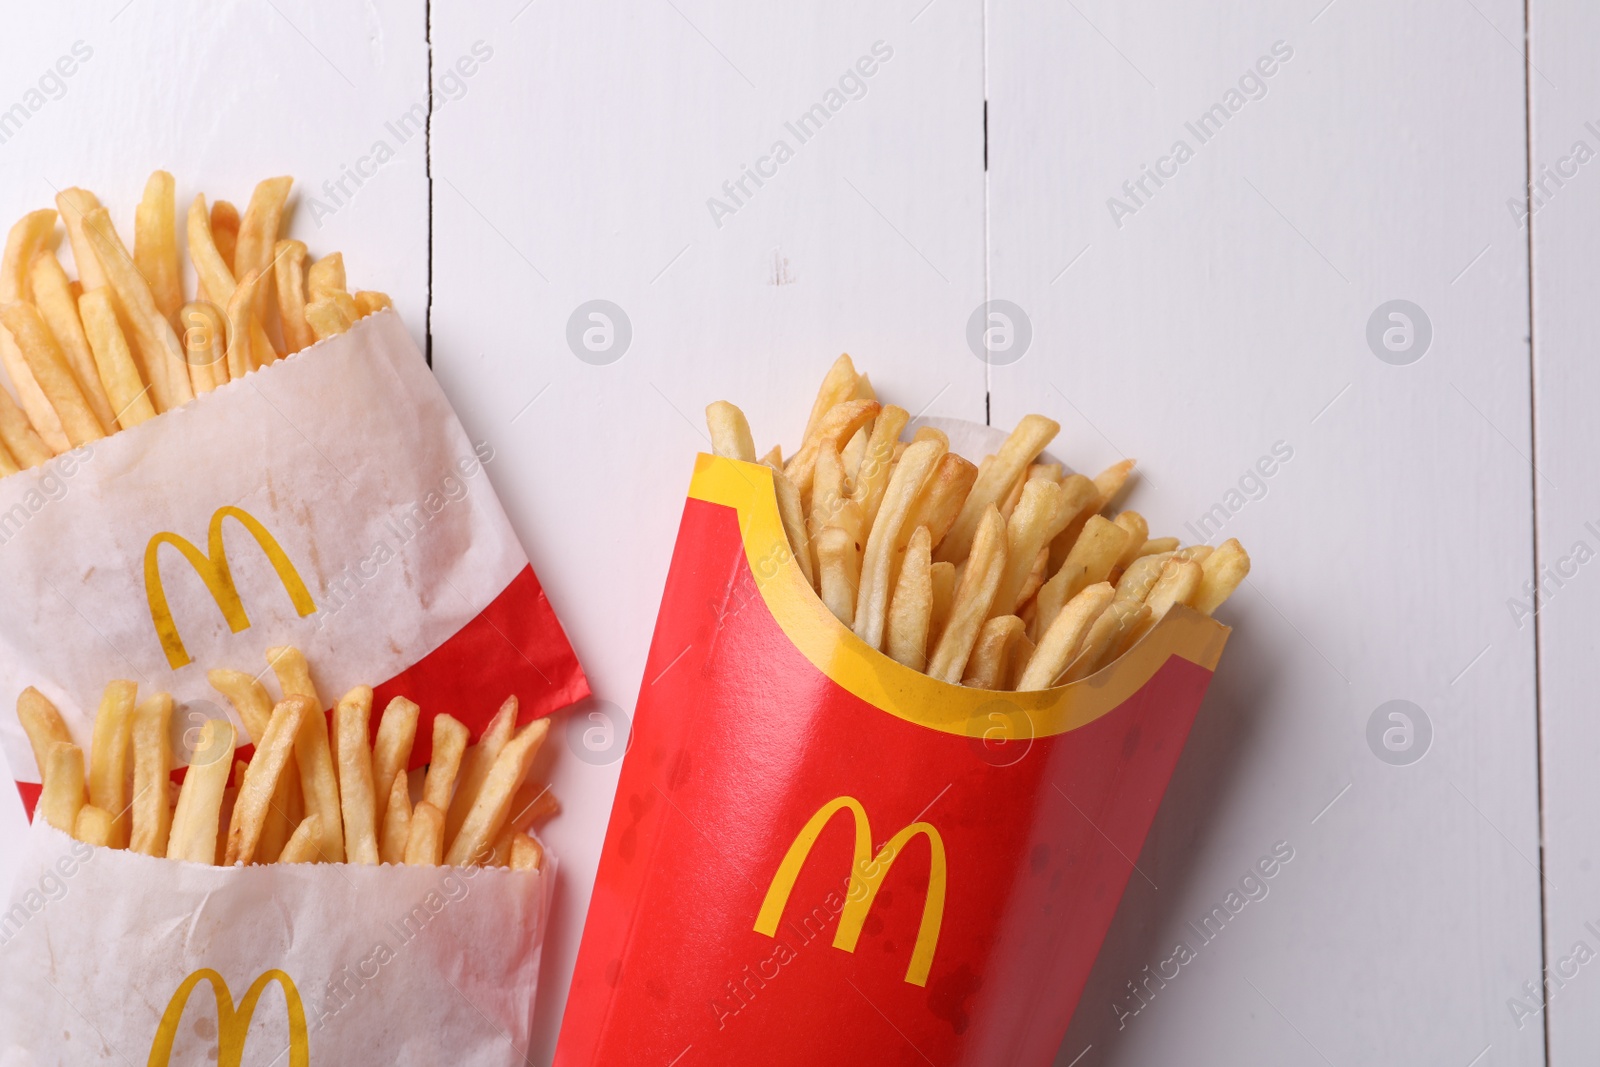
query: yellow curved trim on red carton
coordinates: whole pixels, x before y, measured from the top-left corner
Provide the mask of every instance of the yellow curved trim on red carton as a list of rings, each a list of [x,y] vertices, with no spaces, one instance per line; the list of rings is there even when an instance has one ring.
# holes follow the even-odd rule
[[[735,508],[747,557],[758,588],[774,619],[800,652],[824,674],[863,701],[907,721],[942,732],[993,741],[1023,740],[1057,735],[1084,726],[1121,705],[1141,689],[1169,657],[1176,656],[1214,671],[1231,629],[1183,606],[1172,610],[1128,653],[1092,676],[1064,686],[1034,692],[995,692],[941,682],[901,664],[867,645],[829,611],[804,578],[789,549],[777,509],[770,467],[702,454],[697,459],[689,497]]]

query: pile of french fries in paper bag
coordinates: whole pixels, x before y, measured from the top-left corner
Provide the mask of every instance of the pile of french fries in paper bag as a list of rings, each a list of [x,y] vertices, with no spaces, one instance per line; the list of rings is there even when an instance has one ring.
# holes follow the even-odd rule
[[[900,439],[910,419],[906,409],[879,403],[869,380],[844,354],[826,374],[798,450],[786,461],[777,446],[759,460],[772,468],[780,516],[798,567],[829,609],[862,640],[898,662],[946,682],[993,690],[1040,690],[1088,677],[1131,649],[1175,604],[1212,614],[1249,573],[1249,557],[1238,541],[1181,547],[1176,537],[1150,538],[1146,520],[1134,510],[1104,516],[1129,478],[1135,461],[1121,461],[1091,479],[1038,459],[1059,431],[1059,424],[1038,414],[1025,416],[997,453],[976,464],[950,451],[947,435],[932,426],[917,429],[909,442]],[[746,417],[731,403],[715,402],[706,411],[715,454],[752,463],[758,460]]]

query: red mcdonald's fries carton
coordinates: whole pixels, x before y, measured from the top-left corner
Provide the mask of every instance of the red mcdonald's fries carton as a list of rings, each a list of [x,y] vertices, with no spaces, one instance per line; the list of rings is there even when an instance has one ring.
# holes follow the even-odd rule
[[[1048,1064],[1055,1056],[1230,631],[1197,611],[1176,607],[1129,652],[1081,682],[1035,692],[995,692],[942,683],[901,665],[860,641],[817,599],[790,553],[775,501],[772,472],[764,466],[701,455],[691,484],[595,885],[555,1060],[557,1067],[601,1065]]]

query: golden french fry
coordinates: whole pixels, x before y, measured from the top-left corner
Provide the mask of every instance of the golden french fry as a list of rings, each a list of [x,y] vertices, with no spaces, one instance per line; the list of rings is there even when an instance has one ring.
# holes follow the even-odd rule
[[[69,834],[74,831],[79,813],[84,805],[84,763],[81,750],[71,742],[54,742],[50,746],[41,765],[43,785],[38,804],[38,812],[50,826]]]
[[[252,270],[243,275],[236,286],[227,305],[227,345],[226,360],[228,377],[236,381],[264,363],[257,356],[255,341],[255,309],[262,276]]]
[[[957,518],[939,548],[938,559],[955,562],[970,554],[978,528],[988,507],[1000,504],[1015,482],[1028,468],[1059,431],[1059,423],[1039,415],[1026,415],[1008,437],[988,468],[980,470]]]
[[[892,589],[897,550],[904,525],[922,488],[943,455],[943,447],[936,441],[922,441],[909,446],[892,474],[875,521],[871,526],[863,558],[858,598],[853,626],[856,635],[873,648],[882,648],[888,603]]]
[[[1064,475],[1061,463],[1033,463],[1027,469],[1026,476],[1027,480],[1044,479],[1060,483]]]
[[[181,329],[186,361],[192,385],[197,395],[210,391],[228,382],[231,378],[227,359],[227,320],[223,313],[214,305],[206,301],[196,301],[182,306],[176,317]]]
[[[512,839],[509,864],[513,870],[537,870],[542,865],[543,849],[537,841],[525,834],[518,834]]]
[[[404,855],[404,863],[411,865],[424,865],[437,866],[441,864],[443,855],[444,814],[434,805],[424,800],[417,804],[412,813]],[[451,861],[451,865],[466,865]]]
[[[73,187],[58,192],[55,199],[61,219],[67,231],[75,266],[83,293],[106,287],[106,278],[84,234],[83,223],[88,214],[101,206],[95,195],[81,188]]]
[[[1202,564],[1175,556],[1166,561],[1156,582],[1151,586],[1143,604],[1149,611],[1138,625],[1130,627],[1124,632],[1112,654],[1113,659],[1127,652],[1160,621],[1173,605],[1187,602],[1194,596],[1203,578]]]
[[[1016,601],[1019,611],[1030,603],[1048,576],[1048,564],[1049,546],[1044,546],[1039,550],[1019,592]]]
[[[294,752],[306,811],[319,816],[320,850],[323,859],[329,862],[345,862],[345,854],[341,806],[326,718],[319,709],[305,716],[295,742]]]
[[[362,318],[380,311],[393,309],[393,302],[389,295],[380,291],[364,290],[358,290],[353,296],[358,315]]]
[[[267,729],[255,741],[255,751],[248,766],[243,784],[239,787],[230,816],[224,862],[228,867],[238,863],[249,864],[255,861],[258,842],[281,775],[288,764],[306,722],[323,718],[321,713],[308,697],[290,695],[274,707]],[[318,853],[323,855],[321,848],[325,828],[318,826]]]
[[[1118,602],[1131,601],[1135,603],[1142,603],[1160,576],[1163,566],[1175,555],[1171,551],[1140,556],[1124,571],[1116,586],[1116,598]]]
[[[495,759],[514,733],[519,706],[516,696],[507,697],[481,735],[479,741],[468,748],[462,757],[454,794],[446,810],[447,816],[444,838],[446,845],[453,841],[482,788]]]
[[[110,288],[101,288],[85,292],[78,300],[78,309],[94,358],[98,375],[111,406],[117,424],[125,430],[154,417],[156,413],[150,394],[150,388],[143,380],[118,321]]]
[[[170,730],[173,701],[169,693],[157,693],[139,703],[133,713],[131,739],[134,757],[130,850],[149,856],[164,856],[167,849],[171,817],[167,787],[172,764]]]
[[[1202,578],[1199,586],[1186,602],[1203,614],[1210,615],[1225,601],[1250,572],[1250,558],[1237,539],[1228,539],[1202,562]]]
[[[257,184],[239,224],[233,261],[233,274],[238,278],[251,271],[257,272],[261,280],[255,313],[262,317],[273,292],[273,256],[282,220],[283,209],[293,182],[291,177],[281,176],[262,180]]]
[[[713,454],[746,462],[755,462],[755,450],[747,419],[738,407],[725,401],[717,401],[706,407],[706,417],[712,443]]]
[[[1127,532],[1128,540],[1122,554],[1114,565],[1114,571],[1120,572],[1140,556],[1144,544],[1148,538],[1148,523],[1138,512],[1124,511],[1113,521]]]
[[[134,265],[103,207],[89,213],[84,222],[84,232],[126,317],[133,346],[139,357],[158,411],[170,410],[194,398],[183,358],[183,351],[172,325],[157,308],[149,286]]]
[[[1018,474],[1016,479],[1007,490],[999,506],[1001,516],[1009,522],[1011,516],[1020,500],[1023,489],[1027,481],[1026,472]]]
[[[234,270],[236,249],[241,220],[238,210],[230,201],[218,200],[211,207],[209,218],[211,236],[221,259],[230,273]]]
[[[346,276],[341,252],[334,252],[313,262],[308,269],[307,282],[308,298],[312,301],[332,297],[338,294],[347,292]]]
[[[314,813],[303,817],[284,845],[276,862],[285,863],[316,863],[321,859],[320,850],[321,833],[319,816]]]
[[[1045,551],[1065,520],[1062,514],[1062,489],[1055,481],[1041,478],[1024,482],[1020,499],[1007,522],[1007,564],[989,611],[991,617],[1014,614],[1024,601],[1022,594],[1041,550]]]
[[[254,677],[244,672],[226,669],[213,669],[207,673],[208,683],[230,702],[240,717],[252,742],[260,744],[273,714],[273,705],[265,687]]]
[[[957,684],[964,675],[967,662],[989,610],[1006,565],[1006,545],[1005,524],[992,502],[985,511],[959,581],[949,615],[930,660],[927,672],[932,678]]]
[[[352,324],[352,319],[336,300],[330,297],[311,300],[306,307],[306,319],[315,337],[318,341],[347,332]]]
[[[18,467],[24,469],[36,466],[52,458],[54,454],[39,435],[26,415],[5,388],[0,388],[0,440]]]
[[[442,812],[448,812],[455,784],[470,733],[466,726],[448,714],[439,714],[433,720],[432,749],[423,791],[423,799]]]
[[[852,499],[860,505],[865,528],[870,529],[875,522],[892,472],[898,439],[910,419],[907,411],[894,405],[884,405],[873,421],[857,471],[853,475]]]
[[[1146,540],[1139,550],[1138,558],[1160,553],[1169,553],[1175,551],[1179,548],[1180,543],[1178,537],[1164,537]]]
[[[916,501],[908,523],[928,528],[936,549],[956,520],[978,474],[978,468],[969,461],[958,455],[946,452]]]
[[[1102,511],[1111,504],[1122,490],[1136,464],[1135,459],[1124,459],[1102,471],[1094,480],[1099,496],[1097,511]]]
[[[783,455],[781,445],[774,445],[771,449],[760,458],[759,462],[767,466],[775,468],[781,468],[783,464]]]
[[[323,703],[312,680],[308,661],[302,652],[294,646],[280,646],[266,649],[266,658],[277,679],[284,696],[297,695],[308,697],[316,707],[321,708]]]
[[[31,300],[30,267],[40,252],[47,247],[52,237],[57,216],[56,211],[45,209],[24,215],[9,231],[0,263],[0,306]],[[58,416],[34,375],[22,351],[7,329],[0,328],[0,359],[11,378],[23,410],[42,441],[56,454],[67,451],[71,446]]]
[[[1117,561],[1123,555],[1129,536],[1125,529],[1099,515],[1090,518],[1059,571],[1040,588],[1035,600],[1037,606],[1033,633],[1040,636],[1050,627],[1057,613],[1084,588],[1106,580]]]
[[[13,474],[18,473],[21,469],[5,446],[2,439],[0,439],[0,478]]]
[[[970,656],[961,684],[966,687],[994,690],[1005,689],[1012,649],[1024,635],[1025,626],[1022,620],[1013,614],[990,617],[982,626]]]
[[[1052,572],[1058,569],[1077,540],[1089,518],[1096,513],[1099,501],[1099,492],[1091,478],[1078,474],[1071,474],[1060,480],[1063,492],[1062,509],[1068,518],[1060,533],[1052,540],[1048,568]]]
[[[56,340],[36,308],[31,303],[19,302],[0,306],[0,323],[11,336],[12,341],[22,353],[35,382],[53,408],[70,445],[75,448],[104,437],[99,420],[82,392]]]
[[[30,270],[30,279],[35,305],[58,344],[75,380],[105,433],[115,432],[117,425],[114,410],[102,385],[93,352],[81,321],[77,300],[72,291],[72,286],[54,252],[46,249],[38,253]]]
[[[1005,681],[1001,688],[1008,690],[1015,690],[1019,688],[1019,683],[1028,663],[1035,652],[1035,646],[1024,632],[1016,638],[1009,653]]]
[[[1114,597],[1113,587],[1108,582],[1100,582],[1089,586],[1077,593],[1046,627],[1016,687],[1021,691],[1046,689],[1055,685],[1081,647],[1092,623],[1111,603]]]
[[[134,263],[148,284],[158,310],[175,326],[177,312],[184,303],[175,222],[175,189],[173,176],[167,172],[158,170],[150,175],[135,216]]]
[[[830,526],[820,531],[815,541],[819,570],[820,596],[826,606],[847,627],[852,625],[858,590],[858,557],[855,542],[848,532],[838,526]]]
[[[419,706],[406,698],[397,696],[392,698],[382,714],[373,747],[373,776],[375,782],[392,782],[397,773],[404,775],[409,763],[420,713]],[[384,824],[387,795],[381,793],[377,798],[377,820],[380,825]]]
[[[287,355],[311,346],[317,339],[306,319],[306,269],[307,247],[303,242],[296,240],[285,240],[276,243],[274,257],[275,287]]]
[[[341,699],[335,711],[335,728],[338,739],[338,781],[347,861],[356,864],[378,864],[379,856],[375,816],[376,805],[370,748],[368,742],[373,692],[368,686],[357,686]]]
[[[527,725],[506,744],[493,764],[482,789],[445,857],[445,862],[452,866],[466,866],[492,844],[506,820],[514,795],[522,783],[549,730],[549,719],[540,718]]]
[[[403,770],[396,772],[389,788],[381,824],[380,861],[386,864],[396,864],[404,862],[412,814],[407,776]]]
[[[186,220],[186,233],[190,257],[197,275],[200,298],[225,309],[231,301],[236,283],[232,265],[232,244],[229,245],[229,256],[225,258],[220,250],[213,224],[214,212],[208,216],[204,194],[197,194],[190,206]],[[233,217],[236,225],[237,216],[236,211]],[[218,202],[219,210],[223,202]]]
[[[1196,544],[1177,550],[1174,554],[1175,558],[1190,560],[1203,564],[1214,551],[1211,545],[1204,544]]]
[[[224,794],[229,784],[230,765],[237,771],[231,757],[238,741],[233,723],[220,719],[211,719],[203,725],[180,791],[165,852],[167,858],[205,864],[214,864],[221,824],[220,817]],[[248,764],[244,772],[248,777]]]
[[[949,442],[948,435],[943,431],[935,427],[925,425],[918,428],[913,434],[912,443],[928,440],[936,441],[942,445],[947,453],[949,449]]]
[[[772,467],[772,475],[778,511],[793,555],[807,583],[816,588],[816,577],[812,567],[812,554],[806,529],[804,512],[800,493],[783,469]]]
[[[29,740],[38,771],[43,775],[46,769],[49,754],[53,746],[58,743],[73,744],[73,738],[58,710],[53,703],[35,688],[31,686],[23,690],[17,700],[17,711],[20,723]]]
[[[131,814],[129,808],[128,782],[131,776],[129,762],[132,725],[138,685],[133,681],[115,680],[106,685],[94,722],[92,741],[89,753],[88,788],[90,803],[110,814],[113,824],[107,844],[115,848],[126,848],[129,840]]]
[[[785,466],[785,473],[794,483],[802,498],[809,494],[819,448],[824,440],[832,441],[836,450],[844,446],[853,434],[879,415],[880,405],[874,400],[848,400],[836,405],[823,414],[812,435],[795,455]]]
[[[1144,610],[1144,605],[1127,602],[1118,603],[1114,601],[1091,622],[1078,650],[1060,679],[1060,684],[1066,684],[1076,681],[1093,673],[1099,663],[1111,649],[1122,633],[1125,620],[1128,616]]]
[[[77,840],[93,846],[111,847],[111,838],[113,823],[110,813],[92,805],[86,805],[79,809],[72,834]]]
[[[934,562],[930,569],[930,575],[932,591],[932,605],[928,643],[930,648],[936,646],[946,623],[953,603],[958,578],[956,566],[949,562]]]
[[[932,610],[932,589],[931,566],[932,539],[927,527],[919,525],[909,539],[889,607],[884,650],[893,660],[920,672],[926,665],[928,632]]]
[[[1097,663],[1088,670],[1091,673],[1113,662],[1121,653],[1125,644],[1132,646],[1129,635],[1137,631],[1141,632],[1150,617],[1151,611],[1148,605],[1123,601],[1113,601],[1119,615],[1118,632],[1110,645],[1101,655]]]
[[[841,354],[828,371],[820,387],[801,439],[803,444],[814,436],[826,413],[841,403],[854,398],[859,379],[849,354]]]
[[[814,470],[808,531],[814,539],[825,527],[836,526],[846,531],[856,545],[862,545],[864,525],[860,505],[849,496],[844,468],[837,449],[831,440],[825,440],[820,445]]]
[[[519,832],[526,831],[529,827],[558,813],[560,809],[559,802],[548,785],[527,781],[519,788],[512,801],[505,824],[506,828]]]
[[[509,867],[512,844],[518,833],[507,824],[495,840],[490,850],[490,855],[480,864],[485,867]]]

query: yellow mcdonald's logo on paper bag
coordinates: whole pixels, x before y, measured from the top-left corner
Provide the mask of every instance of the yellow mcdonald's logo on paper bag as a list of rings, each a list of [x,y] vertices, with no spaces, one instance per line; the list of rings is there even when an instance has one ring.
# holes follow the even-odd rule
[[[214,511],[209,524],[206,553],[201,551],[183,536],[169,532],[156,533],[148,542],[144,562],[145,587],[152,621],[171,668],[176,670],[191,662],[174,622],[164,589],[159,560],[159,549],[164,544],[174,546],[202,579],[233,633],[237,633],[250,626],[229,566],[222,534],[224,519],[233,518],[252,535],[271,563],[298,614],[303,617],[316,611],[316,605],[295,566],[274,537],[259,520],[239,507],[225,506]]]
[[[897,857],[914,836],[921,835],[927,838],[931,853],[930,872],[923,913],[905,981],[916,986],[926,986],[942,923],[947,882],[946,856],[940,832],[928,822],[916,821],[896,833],[874,856],[870,823],[863,805],[855,797],[841,796],[823,805],[798,833],[775,873],[756,920],[754,931],[773,937],[800,872],[822,830],[837,812],[848,809],[853,816],[855,833],[854,860],[850,874],[850,884],[833,943],[834,947],[853,953],[877,892]]]
[[[216,1003],[218,1024],[217,1067],[239,1067],[256,1005],[268,985],[277,981],[284,993],[289,1028],[288,1067],[309,1067],[309,1038],[302,1002],[294,982],[281,970],[269,970],[254,980],[236,1009],[226,982],[216,970],[203,968],[192,973],[181,983],[171,999],[159,1023],[147,1067],[169,1067],[172,1050],[187,1003],[195,987],[203,980],[211,984]]]

